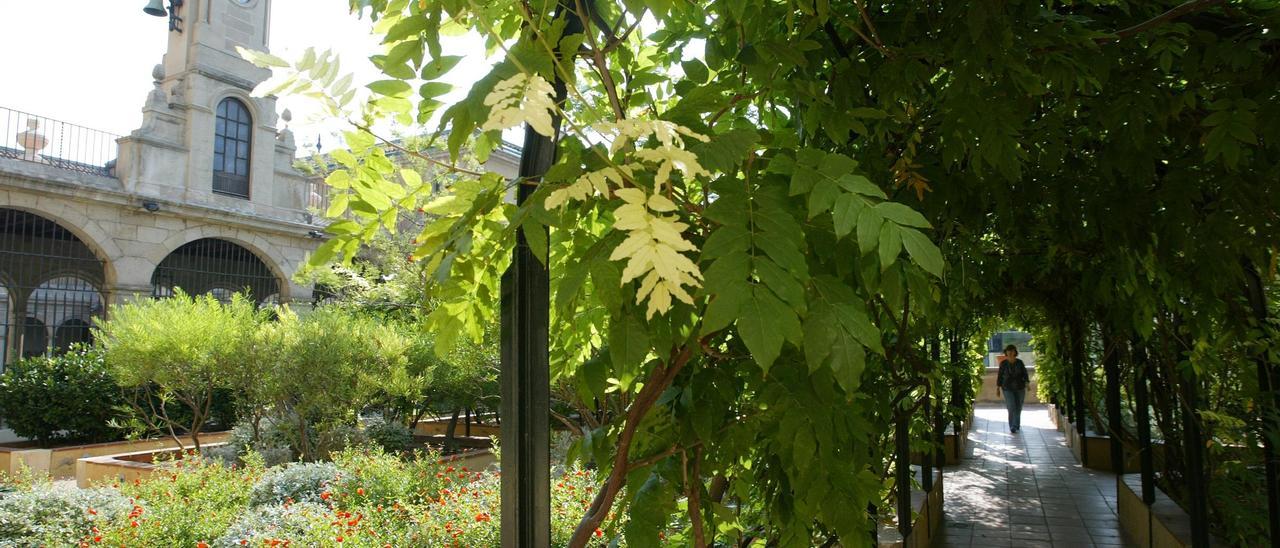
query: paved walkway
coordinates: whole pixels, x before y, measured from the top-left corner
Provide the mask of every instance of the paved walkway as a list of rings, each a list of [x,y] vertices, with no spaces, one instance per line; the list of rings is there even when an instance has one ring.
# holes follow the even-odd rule
[[[1085,469],[1076,462],[1061,433],[1051,423],[1045,405],[1035,405],[1024,408],[1021,432],[1009,434],[1004,407],[982,406],[975,409],[975,422],[969,434],[970,457],[960,465],[945,468],[945,516],[941,547],[1101,547],[1124,546],[1116,515],[1115,476],[1107,473]]]

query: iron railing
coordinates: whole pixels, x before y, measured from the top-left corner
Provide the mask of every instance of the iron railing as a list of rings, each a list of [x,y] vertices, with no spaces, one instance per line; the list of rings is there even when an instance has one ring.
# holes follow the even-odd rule
[[[0,107],[0,157],[10,158],[44,164],[67,170],[114,177],[116,160],[118,155],[118,135],[12,109]]]

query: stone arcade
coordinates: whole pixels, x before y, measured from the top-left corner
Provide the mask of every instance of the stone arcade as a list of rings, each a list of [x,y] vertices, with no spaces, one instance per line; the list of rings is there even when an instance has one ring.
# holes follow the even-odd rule
[[[18,358],[58,349],[90,338],[90,326],[106,313],[107,305],[143,296],[168,296],[180,287],[189,293],[211,293],[221,298],[246,289],[258,302],[310,302],[312,288],[299,285],[291,278],[320,240],[321,221],[315,206],[322,203],[325,189],[293,168],[296,150],[287,111],[277,117],[275,97],[251,98],[250,91],[270,74],[238,57],[236,46],[267,50],[271,0],[188,0],[177,9],[182,22],[169,30],[167,54],[153,72],[154,88],[145,99],[142,127],[121,137],[0,107],[0,264],[0,368]],[[497,171],[514,171],[514,156],[507,152]]]

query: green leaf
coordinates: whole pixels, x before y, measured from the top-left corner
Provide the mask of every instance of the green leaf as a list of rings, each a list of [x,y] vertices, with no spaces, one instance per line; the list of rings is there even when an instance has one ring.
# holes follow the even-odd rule
[[[789,332],[803,333],[795,311],[780,300],[769,290],[762,286],[755,286],[750,297],[742,306],[742,314],[738,319],[738,332],[755,360],[766,373],[780,355],[782,346],[786,339],[785,334]]]
[[[847,174],[837,179],[841,187],[850,192],[854,192],[865,196],[877,198],[883,200],[888,198],[884,192],[877,186],[871,182],[864,176],[853,174]]]
[[[452,91],[453,87],[451,84],[440,82],[428,82],[419,87],[419,95],[424,99],[432,99]]]
[[[835,204],[833,211],[834,230],[837,238],[843,238],[848,235],[854,230],[860,213],[865,206],[861,198],[852,194],[846,193],[840,195]]]
[[[808,218],[811,219],[824,212],[831,209],[840,193],[839,187],[830,180],[823,180],[816,183],[810,192],[808,202]]]
[[[608,336],[609,347],[616,376],[624,386],[629,386],[634,380],[641,365],[650,352],[649,336],[642,321],[633,315],[629,314],[617,319],[610,325]]]
[[[700,84],[706,82],[709,77],[709,72],[707,68],[702,62],[695,58],[684,61],[681,64],[685,75],[691,80]]]
[[[701,165],[710,171],[729,172],[737,168],[754,149],[759,137],[755,129],[745,128],[739,128],[713,136],[709,142],[699,142],[689,148],[698,158]]]
[[[264,68],[276,67],[279,68],[286,68],[290,67],[289,63],[283,59],[275,55],[265,52],[248,49],[240,46],[236,46],[236,50],[242,58],[259,67]]]
[[[878,240],[881,227],[884,223],[883,218],[878,211],[873,208],[864,208],[859,215],[857,225],[857,230],[858,246],[862,254],[868,254],[874,249]]]
[[[886,269],[894,263],[901,252],[903,245],[900,228],[894,224],[886,222],[882,224],[879,234],[879,243],[878,247],[881,270]]]
[[[901,231],[902,243],[914,262],[926,271],[940,278],[944,269],[944,261],[941,253],[937,246],[922,233],[913,229],[906,229]]]
[[[876,205],[875,208],[883,217],[900,225],[919,228],[931,228],[931,224],[917,211],[901,203],[889,201],[885,201]]]
[[[375,93],[386,96],[403,97],[408,95],[412,88],[409,83],[399,80],[380,80],[370,83],[367,87]]]

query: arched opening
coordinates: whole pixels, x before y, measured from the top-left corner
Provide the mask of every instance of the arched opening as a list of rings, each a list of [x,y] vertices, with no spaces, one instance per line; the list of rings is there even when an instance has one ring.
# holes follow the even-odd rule
[[[23,356],[42,354],[46,351],[64,351],[74,342],[87,342],[92,320],[103,312],[103,298],[94,285],[84,279],[74,276],[60,276],[43,282],[30,293],[26,307],[28,319],[27,335],[23,345]],[[36,338],[34,322],[38,322],[40,335]]]
[[[230,241],[213,238],[204,238],[187,243],[170,253],[157,267],[152,278],[153,296],[159,298],[170,297],[179,288],[189,294],[198,295],[207,293],[222,301],[229,300],[234,293],[243,292],[259,302],[279,292],[280,282],[265,263],[251,251]]]
[[[68,324],[61,338],[66,341],[85,340],[93,323],[104,314],[104,299],[100,289],[105,278],[105,265],[83,241],[57,222],[27,211],[0,208],[0,298],[0,367],[19,357],[39,355],[60,347],[57,327]]]
[[[54,340],[54,347],[60,351],[66,351],[73,345],[79,343],[89,344],[93,341],[91,326],[88,322],[78,318],[71,318],[61,323],[55,331]]]

